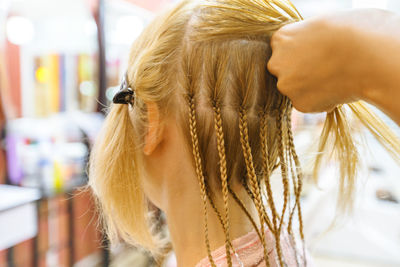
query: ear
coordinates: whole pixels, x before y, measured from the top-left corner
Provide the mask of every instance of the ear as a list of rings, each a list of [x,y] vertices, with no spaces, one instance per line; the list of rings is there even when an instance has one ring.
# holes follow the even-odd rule
[[[148,102],[150,103],[146,103],[147,111],[147,119],[148,123],[147,132],[145,138],[145,144],[143,149],[143,153],[148,156],[148,155],[152,154],[159,144],[161,142],[163,130],[160,123],[160,114],[159,109],[156,103],[152,102]]]

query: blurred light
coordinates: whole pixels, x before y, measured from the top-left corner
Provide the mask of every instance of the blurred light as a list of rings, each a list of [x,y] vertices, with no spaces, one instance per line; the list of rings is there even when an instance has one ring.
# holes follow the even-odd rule
[[[36,71],[35,75],[37,80],[41,83],[47,83],[49,80],[50,74],[48,68],[44,67],[39,67]]]
[[[387,9],[388,5],[388,1],[386,0],[352,0],[352,4],[353,8],[374,8]]]
[[[18,45],[26,44],[32,40],[34,35],[34,27],[31,21],[26,18],[18,16],[15,16],[8,18],[6,26],[6,32],[8,40],[12,43]]]
[[[1,10],[6,11],[8,10],[9,2],[7,1],[0,1],[0,12]]]
[[[119,86],[114,86],[116,87],[111,87],[107,88],[106,93],[106,97],[109,101],[113,101],[112,100],[114,96],[118,91],[119,90]]]
[[[122,16],[117,20],[115,37],[117,42],[120,43],[127,44],[131,44],[140,34],[143,31],[144,27],[144,23],[142,19],[136,16]]]
[[[84,29],[86,35],[93,36],[97,34],[97,26],[95,22],[91,19],[85,22]]]
[[[90,96],[94,96],[96,90],[95,85],[93,81],[82,81],[79,88],[82,95]]]

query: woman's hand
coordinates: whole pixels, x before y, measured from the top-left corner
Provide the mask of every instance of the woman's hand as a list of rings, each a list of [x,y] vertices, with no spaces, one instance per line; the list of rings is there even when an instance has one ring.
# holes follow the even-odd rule
[[[400,18],[394,14],[386,11],[375,9],[358,9],[349,11],[321,16],[284,26],[274,34],[271,41],[272,51],[272,56],[268,64],[269,71],[278,78],[278,89],[291,99],[295,108],[304,112],[312,112],[329,111],[339,104],[347,103],[362,99],[377,105],[392,115],[389,102],[396,96],[400,100]],[[397,111],[400,118],[400,107]]]

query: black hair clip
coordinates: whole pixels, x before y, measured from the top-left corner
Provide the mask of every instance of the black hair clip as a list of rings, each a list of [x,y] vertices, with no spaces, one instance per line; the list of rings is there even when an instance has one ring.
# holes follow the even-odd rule
[[[135,97],[135,93],[133,89],[129,87],[127,80],[127,74],[125,74],[123,78],[122,83],[118,92],[114,95],[113,99],[113,103],[118,104],[131,104]]]

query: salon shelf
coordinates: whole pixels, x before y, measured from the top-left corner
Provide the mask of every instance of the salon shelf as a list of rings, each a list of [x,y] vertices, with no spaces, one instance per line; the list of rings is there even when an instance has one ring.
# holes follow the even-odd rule
[[[4,226],[6,227],[0,227],[0,250],[7,249],[23,241],[35,237],[38,230],[35,202],[40,199],[40,194],[39,190],[30,188],[24,188],[16,186],[6,185],[0,185],[0,225]]]
[[[94,208],[94,204],[90,195],[87,191],[83,190],[87,182],[87,177],[83,175],[73,179],[60,191],[48,191],[30,188],[15,186],[1,186],[0,188],[12,188],[16,190],[27,192],[33,192],[32,197],[28,199],[28,194],[21,198],[18,197],[18,203],[12,206],[16,208],[27,206],[24,203],[29,200],[29,204],[30,212],[23,211],[31,216],[30,220],[26,219],[18,219],[24,226],[17,228],[14,227],[18,225],[14,219],[13,219],[13,229],[24,229],[21,227],[26,227],[30,228],[30,235],[25,238],[20,238],[7,246],[0,247],[0,252],[6,253],[6,257],[2,260],[0,254],[0,267],[3,263],[7,266],[72,266],[77,262],[90,255],[100,252],[106,267],[108,263],[108,251],[102,248],[101,241],[104,239],[97,230],[96,224],[91,223],[95,220]],[[4,225],[1,219],[2,210],[7,210],[0,198],[0,224]],[[8,229],[4,228],[0,230],[3,242],[3,237],[2,230],[6,231]],[[0,197],[4,194],[0,193]]]

